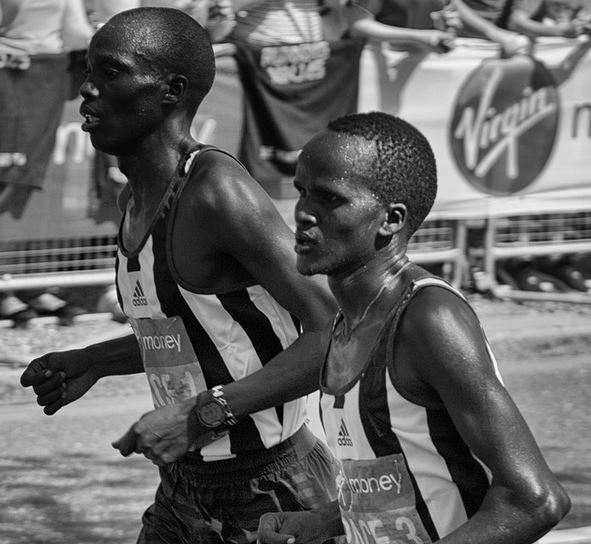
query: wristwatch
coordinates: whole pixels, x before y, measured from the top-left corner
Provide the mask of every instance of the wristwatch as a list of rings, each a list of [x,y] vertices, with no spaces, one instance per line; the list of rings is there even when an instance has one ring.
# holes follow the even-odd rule
[[[222,387],[223,386],[219,385],[199,395],[194,410],[200,424],[209,429],[214,429],[235,425],[238,421],[232,413],[225,399]]]

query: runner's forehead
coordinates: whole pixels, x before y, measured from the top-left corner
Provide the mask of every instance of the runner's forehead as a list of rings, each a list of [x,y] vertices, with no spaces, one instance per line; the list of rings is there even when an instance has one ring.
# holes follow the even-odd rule
[[[145,47],[142,46],[141,39],[134,39],[130,33],[124,32],[120,32],[115,29],[110,29],[103,26],[93,37],[89,45],[88,54],[89,59],[95,62],[104,61],[109,61],[116,62],[124,66],[131,66],[138,59],[145,55]]]
[[[103,49],[115,49],[123,51],[135,52],[139,52],[147,46],[150,29],[133,21],[124,24],[117,19],[112,19],[98,29],[91,39],[91,46]]]
[[[305,146],[300,157],[301,162],[311,165],[323,165],[328,169],[339,171],[352,171],[368,165],[375,157],[376,151],[375,144],[360,136],[334,132],[330,130],[325,130],[312,138]]]

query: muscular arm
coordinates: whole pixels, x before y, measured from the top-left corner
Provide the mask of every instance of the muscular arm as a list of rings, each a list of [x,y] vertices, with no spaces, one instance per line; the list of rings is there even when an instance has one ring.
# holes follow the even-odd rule
[[[266,364],[261,370],[224,387],[226,398],[234,414],[238,416],[279,405],[309,393],[318,388],[319,372],[323,352],[319,338],[320,332],[337,310],[324,278],[302,276],[296,271],[293,234],[264,190],[249,177],[242,168],[233,162],[224,164],[224,169],[207,189],[201,187],[200,196],[208,202],[200,211],[211,232],[211,238],[216,240],[217,251],[229,255],[239,263],[257,283],[263,287],[288,311],[299,318],[304,332],[296,341]]]
[[[441,407],[448,411],[460,434],[472,451],[492,472],[492,483],[478,512],[464,524],[439,542],[470,542],[504,544],[531,543],[544,534],[566,514],[570,505],[568,497],[548,467],[525,421],[496,374],[478,322],[468,305],[454,294],[437,287],[427,287],[417,294],[402,320],[398,338],[411,339],[398,343],[395,353],[404,358],[412,357],[417,382],[411,384],[410,391],[420,391],[420,383],[425,384],[425,391],[435,392],[430,398],[426,398],[427,404],[440,403]]]

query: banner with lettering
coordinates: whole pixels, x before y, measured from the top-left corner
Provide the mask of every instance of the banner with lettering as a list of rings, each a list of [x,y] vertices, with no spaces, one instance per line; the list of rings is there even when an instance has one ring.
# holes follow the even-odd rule
[[[344,39],[334,42],[322,41],[318,42],[253,48],[243,45],[237,48],[236,57],[245,98],[244,125],[239,157],[255,178],[271,192],[274,184],[279,185],[284,178],[291,184],[298,155],[303,145],[332,119],[356,111],[358,96],[359,60],[364,44],[361,40]]]
[[[396,85],[396,71],[391,81],[379,76],[375,56],[366,54],[362,76],[365,85],[360,104],[361,110],[383,109],[399,115],[416,125],[430,140],[437,158],[440,190],[431,217],[450,218],[505,216],[543,212],[582,211],[591,208],[591,67],[590,40],[568,40],[547,38],[537,44],[534,55],[500,59],[494,47],[480,40],[466,40],[451,53],[439,56],[431,55],[415,67],[402,89]],[[382,106],[396,103],[396,111]],[[388,93],[399,93],[394,101]],[[390,70],[398,59],[392,58]],[[403,57],[401,65],[409,60]]]

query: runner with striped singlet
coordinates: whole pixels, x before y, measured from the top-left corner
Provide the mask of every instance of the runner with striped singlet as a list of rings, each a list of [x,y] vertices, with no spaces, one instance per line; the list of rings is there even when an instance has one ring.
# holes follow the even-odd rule
[[[125,456],[138,452],[159,466],[161,481],[153,504],[145,513],[139,543],[254,542],[260,514],[269,511],[313,508],[335,497],[333,457],[307,426],[305,395],[319,388],[317,378],[322,358],[316,337],[336,306],[324,282],[297,275],[292,235],[270,198],[229,153],[195,141],[190,134],[191,121],[213,82],[215,70],[213,50],[205,29],[187,14],[171,8],[139,8],[117,13],[100,28],[89,45],[86,78],[81,87],[83,126],[95,148],[117,157],[119,168],[129,181],[119,198],[123,214],[119,232],[116,277],[119,300],[135,334],[75,350],[48,354],[31,362],[20,379],[23,385],[32,386],[46,414],[51,415],[82,396],[103,376],[145,372],[156,409],[145,414],[112,445]]]
[[[295,209],[297,267],[303,275],[325,274],[341,308],[325,335],[325,362],[320,374],[321,416],[328,443],[341,462],[337,480],[337,500],[313,512],[267,513],[260,519],[259,540],[262,544],[320,544],[330,537],[345,534],[350,544],[451,543],[522,544],[535,542],[567,513],[571,501],[549,469],[524,420],[503,385],[495,361],[479,321],[464,297],[447,283],[411,262],[406,254],[408,241],[432,208],[437,188],[435,161],[431,147],[423,135],[405,121],[381,112],[347,115],[328,124],[328,128],[307,143],[299,157],[294,184],[300,194]]]

